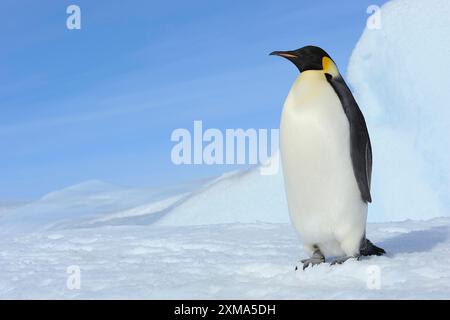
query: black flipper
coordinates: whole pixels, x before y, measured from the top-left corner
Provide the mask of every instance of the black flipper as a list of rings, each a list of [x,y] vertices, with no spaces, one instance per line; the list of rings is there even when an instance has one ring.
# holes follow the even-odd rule
[[[380,256],[386,253],[384,249],[381,248],[376,246],[369,240],[365,238],[361,241],[360,250],[360,255],[364,256],[368,256],[375,255]]]
[[[370,190],[372,167],[372,150],[369,135],[364,117],[350,90],[344,80],[340,75],[334,76],[326,73],[326,78],[331,85],[338,96],[344,109],[344,111],[348,119],[350,127],[351,159],[356,180],[363,200],[370,203],[372,200]]]

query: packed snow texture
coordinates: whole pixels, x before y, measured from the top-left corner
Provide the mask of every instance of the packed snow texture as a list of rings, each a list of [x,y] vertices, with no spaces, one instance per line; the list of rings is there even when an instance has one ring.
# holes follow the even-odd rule
[[[381,29],[366,29],[354,50],[348,66],[348,79],[357,100],[366,117],[371,135],[374,160],[373,185],[374,202],[370,209],[372,221],[401,220],[406,218],[423,219],[450,214],[450,106],[450,78],[448,74],[450,70],[450,2],[446,0],[396,0],[388,3],[381,8]]]
[[[369,223],[367,237],[389,253],[385,256],[347,262],[338,266],[321,265],[302,271],[294,271],[294,265],[305,256],[300,241],[289,223],[281,169],[276,175],[262,175],[257,168],[244,172],[232,172],[214,180],[171,188],[146,190],[118,187],[98,181],[90,181],[51,193],[38,200],[25,203],[0,203],[0,298],[345,298],[450,298],[450,288],[449,147],[449,122],[450,81],[445,72],[450,71],[449,52],[450,1],[409,1],[397,0],[381,8],[381,30],[365,30],[353,53],[348,70],[348,78],[369,125],[374,151],[373,203],[369,210],[369,221],[383,223]],[[81,289],[71,291],[66,285],[70,275],[67,271],[68,266],[78,266],[81,271]]]
[[[424,222],[401,222],[369,225],[368,232],[371,239],[389,252],[387,256],[370,258],[359,261],[350,260],[341,265],[331,266],[327,263],[301,271],[295,271],[294,267],[300,258],[306,258],[298,239],[290,224],[229,224],[202,226],[164,227],[132,226],[107,226],[89,229],[74,229],[43,232],[3,238],[0,244],[0,298],[50,298],[108,299],[121,298],[162,299],[211,299],[215,298],[276,299],[326,299],[361,299],[365,298],[386,299],[427,298],[446,299],[450,298],[450,218],[442,218]],[[80,268],[80,290],[71,290],[65,284],[71,279],[67,267],[76,266]]]

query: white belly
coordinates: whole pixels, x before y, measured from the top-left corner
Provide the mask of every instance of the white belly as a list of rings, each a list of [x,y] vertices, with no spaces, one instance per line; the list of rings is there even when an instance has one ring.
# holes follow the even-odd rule
[[[354,255],[358,252],[360,241],[364,234],[367,214],[367,205],[362,199],[353,171],[350,154],[349,123],[338,98],[321,71],[306,71],[301,74],[294,84],[286,100],[282,114],[280,130],[280,145],[286,191],[291,220],[302,239],[306,249],[310,250],[317,245],[326,256]]]

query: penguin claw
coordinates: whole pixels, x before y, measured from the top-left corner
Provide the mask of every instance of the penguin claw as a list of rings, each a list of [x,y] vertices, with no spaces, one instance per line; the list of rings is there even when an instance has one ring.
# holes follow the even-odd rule
[[[330,262],[330,266],[333,266],[337,264],[342,264],[348,260],[352,258],[354,258],[358,261],[359,261],[361,256],[357,255],[358,256],[351,256],[339,257]]]
[[[319,258],[309,258],[311,259],[307,259],[301,260],[302,265],[303,263],[302,269],[304,270],[310,266],[312,267],[316,265],[318,265],[324,262],[326,260]],[[297,266],[295,270],[298,270],[298,268]]]

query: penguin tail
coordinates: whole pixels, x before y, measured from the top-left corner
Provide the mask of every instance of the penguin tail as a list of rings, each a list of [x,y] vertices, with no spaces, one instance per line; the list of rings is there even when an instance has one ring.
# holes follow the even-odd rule
[[[364,239],[361,244],[360,251],[360,255],[365,256],[369,256],[373,255],[380,256],[386,253],[384,249],[381,248],[374,245],[370,240],[366,239]]]

